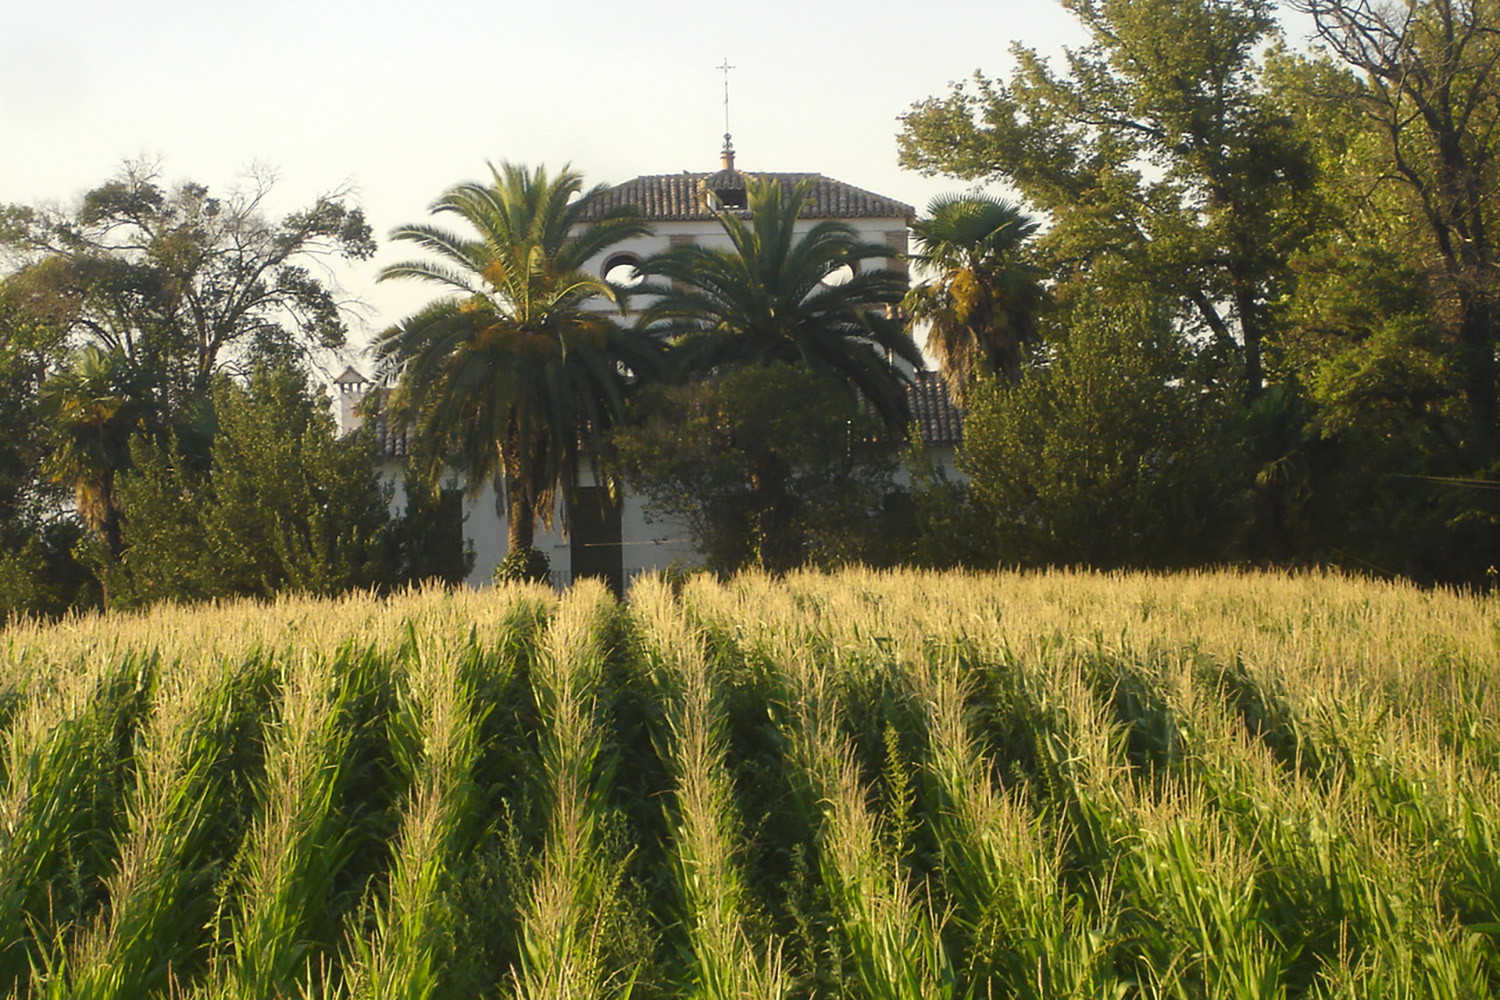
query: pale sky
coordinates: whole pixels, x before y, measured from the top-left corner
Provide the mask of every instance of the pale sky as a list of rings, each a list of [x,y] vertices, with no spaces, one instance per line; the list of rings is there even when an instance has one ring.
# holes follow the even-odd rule
[[[990,76],[1008,73],[1013,40],[1054,55],[1082,38],[1076,24],[1051,0],[956,0],[708,4],[666,0],[543,2],[440,0],[419,4],[372,0],[357,6],[312,0],[227,4],[165,0],[33,0],[6,10],[0,41],[0,202],[69,201],[110,176],[125,158],[159,159],[167,181],[192,179],[220,192],[251,164],[270,166],[280,178],[271,203],[278,213],[302,206],[324,191],[349,187],[383,243],[377,261],[340,275],[344,290],[367,304],[352,333],[362,340],[431,298],[431,289],[371,282],[376,267],[400,254],[385,247],[382,236],[395,225],[425,220],[428,204],[453,183],[487,177],[486,161],[573,166],[591,183],[624,181],[640,174],[717,169],[724,122],[722,61],[732,63],[730,124],[741,170],[816,171],[922,208],[934,194],[965,189],[959,180],[921,177],[896,166],[897,118],[907,107],[980,69]]]

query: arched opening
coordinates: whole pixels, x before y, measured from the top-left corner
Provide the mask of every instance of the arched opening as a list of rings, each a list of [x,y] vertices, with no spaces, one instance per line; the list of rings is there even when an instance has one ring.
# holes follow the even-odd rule
[[[620,288],[635,288],[645,279],[640,270],[641,259],[637,255],[626,253],[617,253],[607,258],[601,270],[601,275],[607,283]]]

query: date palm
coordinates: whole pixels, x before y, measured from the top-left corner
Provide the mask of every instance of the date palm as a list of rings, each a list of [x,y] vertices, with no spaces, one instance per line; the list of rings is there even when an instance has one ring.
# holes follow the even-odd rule
[[[1023,347],[1037,337],[1036,316],[1045,295],[1036,273],[1021,257],[1021,250],[1039,226],[1014,203],[983,195],[941,196],[929,203],[928,216],[911,224],[917,251],[911,258],[929,277],[909,290],[904,303],[913,321],[930,323],[926,344],[928,352],[937,358],[954,398],[962,402],[966,389],[980,373],[1001,376],[1013,383],[1019,378]]]
[[[596,468],[605,434],[622,418],[628,380],[654,369],[657,353],[648,337],[619,327],[607,309],[620,304],[619,291],[584,269],[586,262],[617,242],[650,232],[645,222],[631,211],[592,213],[603,186],[584,191],[580,175],[566,168],[555,175],[506,163],[491,169],[492,182],[457,184],[433,204],[432,214],[461,219],[472,233],[458,233],[433,225],[408,225],[394,230],[391,238],[415,244],[432,257],[384,267],[379,280],[407,278],[436,284],[450,293],[383,333],[376,346],[382,373],[396,378],[391,411],[414,432],[422,451],[435,465],[451,461],[466,477],[471,494],[496,477],[504,482],[509,554],[530,552],[536,523],[550,524],[557,495],[568,496],[586,462]]]
[[[697,376],[736,365],[784,362],[832,375],[866,400],[891,428],[904,428],[909,419],[904,378],[891,362],[894,357],[920,368],[920,351],[890,311],[900,302],[907,284],[903,273],[880,267],[861,267],[861,262],[889,256],[886,245],[863,242],[853,227],[835,220],[818,221],[799,237],[793,230],[811,194],[813,180],[804,180],[786,192],[776,179],[750,178],[747,188],[747,218],[721,211],[717,219],[731,245],[727,248],[692,245],[673,248],[642,264],[644,275],[671,279],[671,285],[650,285],[646,290],[659,297],[642,314],[641,327],[671,339],[681,368]],[[847,264],[846,280],[837,280],[838,271]]]

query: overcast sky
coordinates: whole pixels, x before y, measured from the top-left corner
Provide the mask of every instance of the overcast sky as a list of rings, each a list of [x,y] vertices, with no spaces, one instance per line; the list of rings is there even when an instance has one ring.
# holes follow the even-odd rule
[[[1013,40],[1055,54],[1082,37],[1064,11],[1047,0],[956,0],[708,4],[663,0],[544,2],[433,0],[423,5],[372,0],[356,7],[319,0],[269,0],[248,4],[30,0],[7,10],[0,39],[0,202],[68,201],[112,174],[128,158],[159,159],[167,180],[194,179],[219,191],[254,163],[274,168],[279,178],[272,205],[288,211],[331,189],[349,187],[380,236],[397,224],[424,220],[428,204],[452,183],[487,176],[485,161],[574,166],[591,182],[619,182],[641,174],[716,169],[724,127],[722,62],[732,63],[730,125],[742,170],[815,171],[923,208],[932,196],[965,185],[901,171],[896,162],[897,118],[907,107],[979,69],[991,75],[1006,73]],[[426,300],[431,291],[370,283],[377,262],[341,276],[345,289],[368,304],[356,338],[384,327]]]

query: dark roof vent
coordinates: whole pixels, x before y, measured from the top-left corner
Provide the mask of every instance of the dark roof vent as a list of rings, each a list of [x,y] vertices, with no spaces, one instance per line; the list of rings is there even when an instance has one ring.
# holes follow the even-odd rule
[[[699,186],[709,210],[744,210],[747,206],[747,184],[745,175],[732,169],[720,171],[705,178]]]

